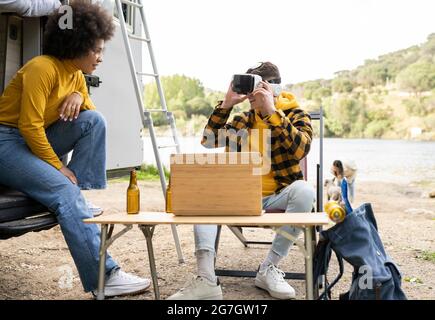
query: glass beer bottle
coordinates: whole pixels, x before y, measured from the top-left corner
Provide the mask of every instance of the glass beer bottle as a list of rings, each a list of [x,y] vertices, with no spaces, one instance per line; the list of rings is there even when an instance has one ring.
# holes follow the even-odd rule
[[[138,186],[137,183],[136,171],[133,169],[130,173],[130,182],[127,191],[127,213],[130,214],[135,214],[139,213],[140,209],[140,191]]]

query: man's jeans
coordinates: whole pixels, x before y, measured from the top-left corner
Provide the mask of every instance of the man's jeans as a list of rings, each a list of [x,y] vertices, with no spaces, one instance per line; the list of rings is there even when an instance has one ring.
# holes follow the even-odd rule
[[[58,170],[32,153],[17,128],[0,125],[0,184],[21,191],[47,207],[51,211],[55,213],[65,239],[78,270],[84,288],[87,292],[96,289],[98,281],[98,271],[100,236],[100,232],[96,224],[83,224],[82,219],[92,217],[80,189],[100,189],[106,187],[105,154],[106,124],[102,115],[95,111],[83,111],[76,120],[65,122],[61,119],[46,129],[47,137],[56,154],[60,157],[73,150],[72,158],[68,166],[75,174],[80,186],[75,185]],[[118,266],[108,254],[106,262],[107,275]]]
[[[271,195],[263,198],[263,209],[273,208],[279,210],[284,210],[289,213],[308,212],[312,211],[315,195],[313,187],[303,180],[299,180],[294,182],[290,185],[283,189],[280,193]],[[217,234],[217,225],[195,225],[194,228],[195,243],[196,251],[201,250],[205,250],[215,252],[215,242]],[[277,234],[272,243],[272,250],[280,256],[284,257],[288,255],[289,250],[293,243],[293,242],[279,234]],[[299,228],[285,226],[280,229],[296,237],[300,234],[301,229]]]

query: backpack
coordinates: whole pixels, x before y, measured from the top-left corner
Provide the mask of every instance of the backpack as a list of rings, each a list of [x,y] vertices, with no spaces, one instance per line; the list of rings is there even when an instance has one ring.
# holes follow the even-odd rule
[[[406,296],[401,288],[401,275],[397,266],[386,253],[378,232],[377,225],[371,205],[367,203],[350,212],[342,222],[327,230],[321,232],[314,259],[314,278],[318,283],[323,276],[324,281],[323,286],[324,291],[318,299],[330,299],[332,287],[338,282],[344,271],[343,259],[353,266],[352,281],[349,292],[340,296],[340,299],[361,300],[407,300]],[[338,260],[340,272],[330,285],[327,280],[327,272],[333,250]]]

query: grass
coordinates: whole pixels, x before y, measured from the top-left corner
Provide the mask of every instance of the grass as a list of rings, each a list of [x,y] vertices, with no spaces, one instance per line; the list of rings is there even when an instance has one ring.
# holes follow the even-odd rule
[[[404,280],[406,282],[421,284],[423,284],[423,281],[420,279],[416,277],[405,277]]]
[[[140,169],[137,173],[138,180],[152,180],[152,181],[160,179],[159,172],[156,166],[154,165],[143,164]],[[164,173],[167,181],[169,178],[169,171],[164,166]]]
[[[156,166],[154,165],[142,164],[141,169],[136,172],[137,174],[137,180],[140,181],[157,181],[160,179],[158,170]],[[125,176],[118,179],[115,179],[114,182],[119,181],[129,181],[129,176]],[[164,166],[164,171],[167,182],[169,178],[169,171]]]
[[[435,185],[434,181],[430,180],[417,180],[419,181],[414,181],[414,182],[417,186],[426,188],[435,186]]]
[[[435,252],[427,251],[423,251],[421,255],[418,257],[421,259],[435,263]]]

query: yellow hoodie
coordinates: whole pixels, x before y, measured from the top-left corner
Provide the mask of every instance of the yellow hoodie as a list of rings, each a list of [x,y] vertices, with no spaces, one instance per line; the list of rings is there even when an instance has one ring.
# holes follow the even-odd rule
[[[255,121],[253,124],[252,129],[257,129],[259,130],[258,134],[251,134],[249,139],[250,143],[250,152],[260,152],[263,156],[263,130],[269,128],[269,125],[264,120],[268,120],[273,123],[275,122],[280,123],[280,116],[275,113],[262,119],[258,112],[255,112]],[[276,109],[284,111],[289,109],[298,108],[299,106],[295,98],[292,93],[286,92],[282,92],[277,98],[275,104]],[[263,197],[271,195],[275,193],[278,187],[276,180],[274,178],[274,174],[272,170],[267,174],[263,175],[262,180],[262,193]]]

